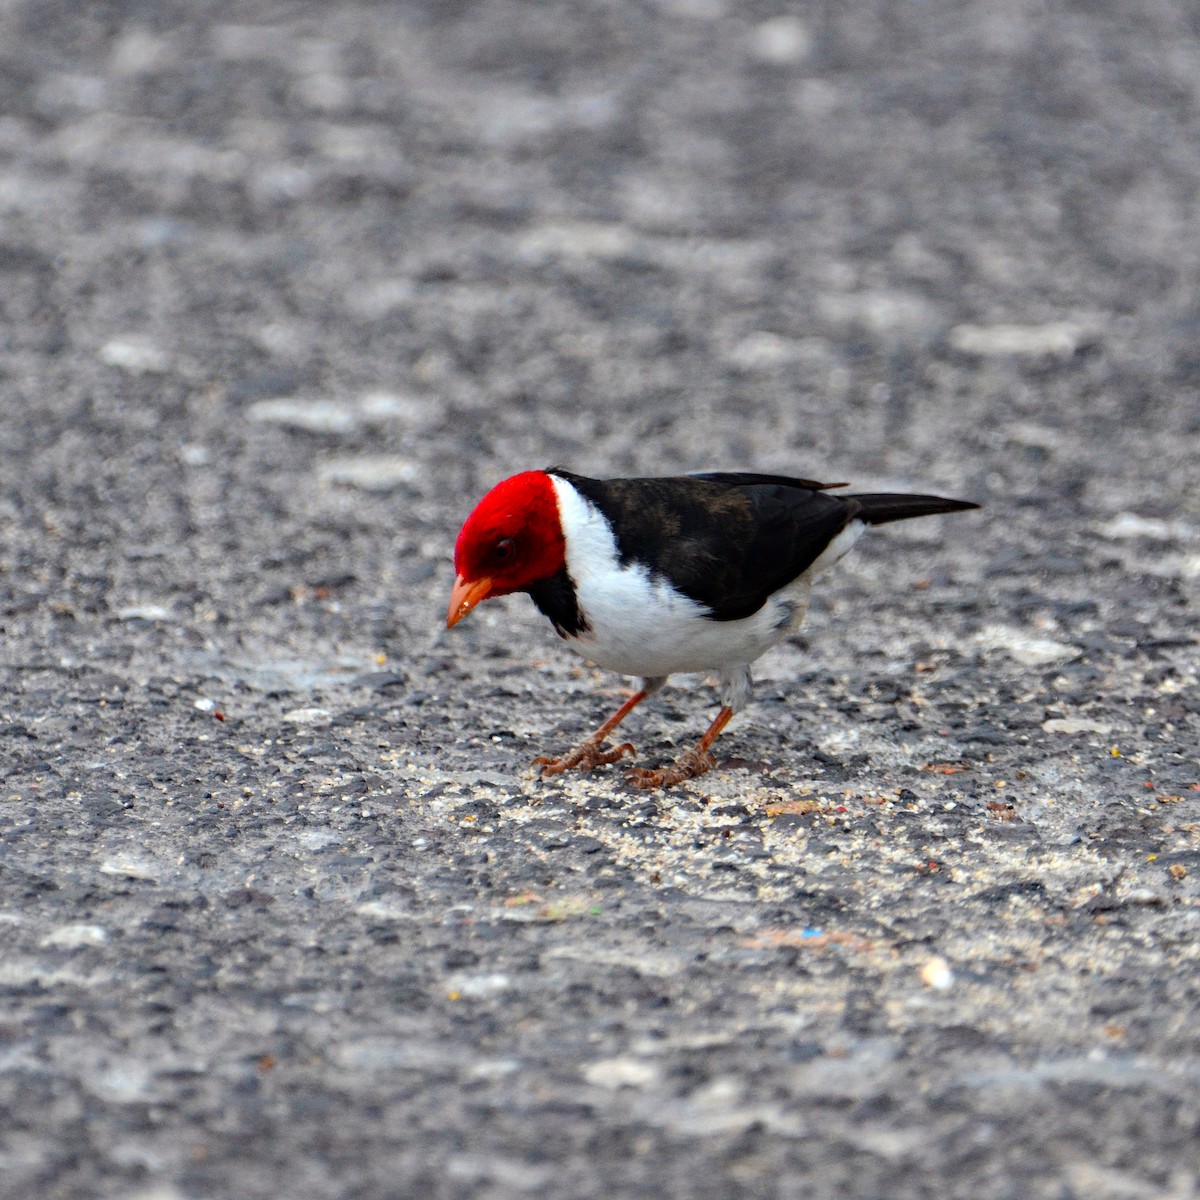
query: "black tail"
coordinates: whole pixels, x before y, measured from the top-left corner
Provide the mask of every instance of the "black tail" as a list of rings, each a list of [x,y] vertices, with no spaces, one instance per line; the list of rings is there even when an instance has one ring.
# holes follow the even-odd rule
[[[855,502],[860,510],[857,515],[868,524],[877,525],[917,517],[979,508],[978,503],[927,495],[893,494],[847,494],[842,499]]]

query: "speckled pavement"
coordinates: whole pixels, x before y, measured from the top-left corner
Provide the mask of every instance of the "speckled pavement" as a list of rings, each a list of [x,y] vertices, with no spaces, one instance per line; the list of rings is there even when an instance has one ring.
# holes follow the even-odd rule
[[[363,4],[7,1],[0,9],[0,1186],[3,1200],[726,1200],[1195,1200],[1200,1194],[1200,798],[1197,597],[1200,578],[1200,22],[1183,0],[1042,7],[1017,0],[786,6],[713,0]],[[627,788],[618,770],[540,783],[529,762],[573,743],[618,703],[624,683],[570,657],[522,597],[486,606],[449,634],[443,629],[454,532],[479,495],[506,473],[556,462],[599,475],[740,466],[976,498],[985,510],[876,531],[822,584],[803,634],[762,661],[755,702],[718,742],[721,770],[661,797]],[[683,677],[628,723],[641,765],[664,762],[712,718],[712,688]]]

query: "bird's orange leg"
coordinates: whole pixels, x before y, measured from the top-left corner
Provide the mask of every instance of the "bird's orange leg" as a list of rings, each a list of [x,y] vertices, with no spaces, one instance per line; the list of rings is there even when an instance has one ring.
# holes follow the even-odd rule
[[[607,751],[601,748],[608,735],[652,692],[644,687],[633,695],[590,737],[574,749],[557,758],[540,756],[534,760],[534,765],[540,765],[542,777],[553,776],[572,769],[589,771],[600,765],[616,762],[625,755],[635,753],[635,747],[627,741]]]
[[[656,769],[635,768],[628,773],[627,780],[639,788],[654,789],[673,786],[687,779],[696,777],[707,772],[717,764],[715,758],[710,752],[710,748],[734,714],[732,708],[723,706],[710,726],[695,747],[685,750],[671,767]]]

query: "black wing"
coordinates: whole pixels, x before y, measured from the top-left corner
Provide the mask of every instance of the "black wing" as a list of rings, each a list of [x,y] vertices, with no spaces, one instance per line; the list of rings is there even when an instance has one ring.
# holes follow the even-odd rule
[[[843,488],[849,486],[848,482],[826,483],[793,477],[751,472],[689,472],[686,478],[736,485],[775,485],[819,491]]]
[[[725,473],[654,479],[591,480],[554,467],[551,472],[567,480],[612,522],[622,563],[639,562],[664,578],[685,595],[708,608],[714,620],[737,620],[757,612],[771,595],[805,571],[857,513],[857,504],[824,492],[829,485],[777,476]]]

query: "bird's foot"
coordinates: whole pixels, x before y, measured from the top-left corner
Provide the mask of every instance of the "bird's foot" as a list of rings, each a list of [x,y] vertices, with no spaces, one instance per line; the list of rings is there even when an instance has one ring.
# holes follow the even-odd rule
[[[672,766],[656,769],[634,768],[626,774],[627,781],[636,787],[648,790],[670,787],[689,779],[694,778],[707,772],[716,766],[715,756],[710,751],[691,748],[681,753]]]
[[[534,766],[541,766],[541,774],[543,778],[560,774],[570,770],[590,771],[599,766],[614,763],[624,756],[636,753],[633,743],[623,743],[608,750],[603,749],[601,743],[590,739],[558,758],[540,756],[534,760]]]

